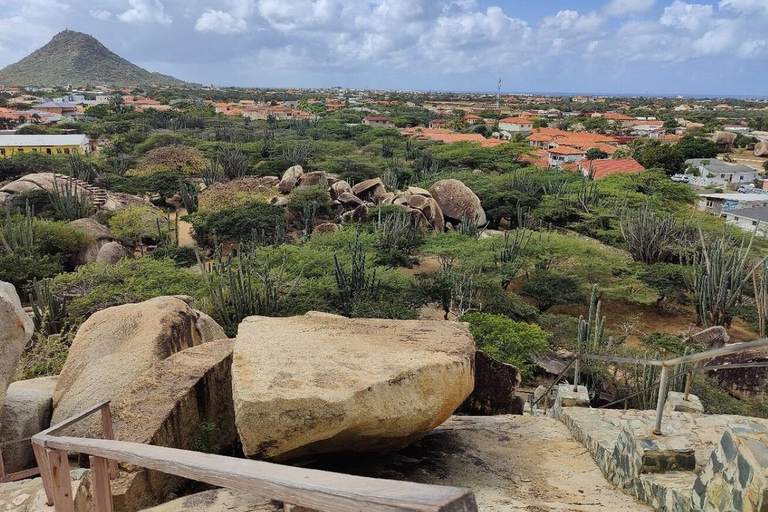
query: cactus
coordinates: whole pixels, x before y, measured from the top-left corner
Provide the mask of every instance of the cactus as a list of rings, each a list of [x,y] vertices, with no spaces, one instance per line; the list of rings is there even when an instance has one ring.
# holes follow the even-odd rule
[[[601,315],[601,302],[598,295],[598,286],[596,283],[592,288],[588,318],[586,319],[581,315],[579,319],[578,336],[578,342],[579,352],[583,354],[593,352],[597,349],[605,345],[605,329],[606,317]]]
[[[689,286],[693,293],[699,324],[704,327],[719,325],[729,327],[732,320],[734,307],[742,301],[745,287],[755,272],[768,258],[764,257],[756,264],[750,263],[750,255],[754,238],[754,233],[746,246],[743,241],[738,245],[724,233],[721,238],[713,243],[707,244],[700,229],[701,250],[688,260],[688,271],[686,276]]]
[[[44,336],[59,335],[65,335],[69,328],[67,306],[65,299],[60,299],[51,292],[49,280],[38,281],[37,279],[33,279],[32,288],[33,293],[29,295],[29,301],[32,307],[33,313],[33,319],[36,331],[41,332]]]
[[[657,215],[650,204],[647,202],[638,209],[626,209],[622,211],[619,226],[628,250],[635,261],[639,261],[649,264],[667,262],[673,255],[671,248],[680,238],[682,234],[681,230],[677,227],[675,218],[672,214],[662,215]]]
[[[54,178],[54,187],[51,196],[51,202],[57,216],[64,220],[75,220],[88,217],[91,214],[92,208],[85,191],[78,191],[78,187],[73,178],[66,178],[64,184],[60,185],[58,178]]]
[[[99,173],[93,164],[84,160],[79,154],[72,154],[69,158],[69,165],[70,169],[69,176],[74,179],[89,183],[91,183],[98,178]]]
[[[254,244],[245,244],[238,250],[232,250],[227,257],[223,257],[221,245],[218,247],[210,264],[206,265],[201,262],[198,254],[198,263],[203,272],[204,280],[215,320],[223,327],[229,336],[235,336],[239,323],[246,317],[255,315],[273,316],[278,312],[281,302],[292,294],[301,281],[301,273],[295,279],[289,279],[286,275],[286,266],[285,257],[278,266],[267,253],[263,259],[257,259],[259,248]]]
[[[600,198],[599,189],[596,181],[590,179],[586,177],[582,180],[581,186],[577,192],[577,205],[584,213],[589,213],[591,208],[598,205]]]
[[[184,181],[180,181],[180,193],[183,205],[189,214],[195,213],[198,209],[199,199],[199,193],[197,187]]]
[[[317,208],[317,204],[304,204],[302,211],[302,224],[304,227],[302,233],[302,237],[307,238],[313,233]]]
[[[360,241],[360,234],[358,230],[354,241],[350,246],[350,257],[351,263],[349,272],[339,261],[338,255],[334,252],[335,278],[343,311],[348,315],[351,313],[355,301],[362,297],[375,294],[380,284],[376,279],[376,268],[370,275],[366,270],[366,257]]]
[[[754,272],[753,277],[754,297],[758,315],[758,322],[760,339],[766,337],[766,323],[768,319],[768,263],[764,262],[760,266],[760,272]]]
[[[10,209],[6,209],[6,219],[4,229],[0,230],[0,241],[3,247],[7,252],[17,254],[32,255],[34,250],[34,213],[27,201],[24,222],[17,222],[11,216]]]

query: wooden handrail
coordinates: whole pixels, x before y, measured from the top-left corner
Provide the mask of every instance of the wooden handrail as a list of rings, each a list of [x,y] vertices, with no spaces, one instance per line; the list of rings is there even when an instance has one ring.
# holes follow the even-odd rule
[[[363,510],[373,512],[477,512],[477,506],[473,492],[468,489],[362,477],[203,453],[165,447],[105,439],[89,439],[54,435],[55,433],[100,410],[109,411],[109,402],[103,402],[32,437],[33,446],[42,460],[44,452],[49,465],[41,470],[46,488],[54,502],[56,512],[68,512],[74,510],[71,496],[66,496],[65,472],[68,480],[67,451],[90,455],[97,464],[92,468],[100,482],[94,492],[98,512],[111,511],[111,496],[105,470],[107,461],[118,461],[218,486],[250,493],[289,504],[322,511],[354,512]]]

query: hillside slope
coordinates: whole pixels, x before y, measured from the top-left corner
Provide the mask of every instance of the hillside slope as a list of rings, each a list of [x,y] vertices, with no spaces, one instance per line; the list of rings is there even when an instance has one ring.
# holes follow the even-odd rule
[[[83,33],[66,30],[54,36],[50,42],[15,64],[10,65],[0,70],[0,84],[12,86],[82,86],[87,84],[123,87],[138,86],[183,86],[185,82],[170,76],[150,72],[132,63],[112,52],[92,36]]]

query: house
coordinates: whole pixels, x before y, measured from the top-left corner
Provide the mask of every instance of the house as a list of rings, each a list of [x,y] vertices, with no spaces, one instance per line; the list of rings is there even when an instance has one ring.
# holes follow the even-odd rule
[[[764,206],[768,206],[768,194],[764,194],[752,193],[748,194],[732,193],[708,193],[699,195],[698,209],[714,215],[720,216],[727,212]]]
[[[547,149],[548,157],[548,162],[550,167],[561,167],[565,164],[578,162],[585,158],[585,151],[567,146],[558,146],[558,147]]]
[[[579,161],[579,171],[586,176],[591,176],[595,179],[600,179],[613,174],[637,174],[642,172],[646,169],[635,160],[631,158],[625,159],[599,159],[593,160],[583,159]]]
[[[85,135],[80,134],[76,135],[0,135],[0,157],[9,157],[16,154],[36,152],[46,154],[82,154],[89,153],[91,148],[89,138]]]
[[[714,183],[729,184],[749,184],[754,182],[758,177],[758,171],[751,167],[745,165],[735,164],[730,164],[717,159],[690,159],[685,162],[687,166],[693,167],[699,171],[703,177],[710,178]]]
[[[768,206],[757,206],[755,207],[745,208],[723,212],[722,216],[724,217],[727,224],[734,225],[748,232],[754,232],[763,237],[768,237]]]
[[[393,125],[389,117],[381,116],[368,116],[363,118],[362,124],[369,126],[376,127],[392,127]]]
[[[739,125],[727,124],[723,127],[724,131],[743,134],[748,134],[752,130],[748,126],[744,125]]]
[[[598,114],[598,113],[592,115],[592,117],[602,117],[610,121],[615,122],[619,124],[623,127],[628,128],[632,127],[636,120],[637,119],[620,113],[611,112],[613,113]]]
[[[62,102],[54,102],[53,101],[39,104],[34,107],[37,110],[50,113],[55,114],[61,115],[67,113],[73,113],[78,112],[78,108],[76,104],[72,103]]]
[[[431,129],[443,129],[447,128],[449,124],[450,124],[448,120],[442,119],[434,119],[429,122],[429,126],[427,126]]]
[[[464,121],[468,124],[472,125],[483,121],[483,118],[475,114],[469,113],[463,116]]]
[[[499,120],[498,123],[500,131],[505,131],[513,134],[516,133],[522,133],[526,135],[530,134],[533,129],[533,123],[531,119],[520,117],[507,117]]]

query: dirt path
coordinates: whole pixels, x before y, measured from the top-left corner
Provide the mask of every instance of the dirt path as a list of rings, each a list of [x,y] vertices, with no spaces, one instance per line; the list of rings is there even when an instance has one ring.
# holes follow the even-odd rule
[[[606,480],[584,447],[571,439],[570,433],[562,423],[547,417],[517,416],[474,417],[455,416],[446,423],[418,442],[399,452],[378,456],[349,456],[318,462],[314,466],[348,473],[470,488],[475,492],[479,510],[485,512],[595,512],[602,511],[623,512],[652,510],[617,489]]]
[[[179,246],[184,247],[196,247],[196,244],[194,240],[191,235],[192,225],[188,222],[181,220],[187,213],[186,209],[181,208],[177,213],[180,219],[178,224],[179,226]]]

